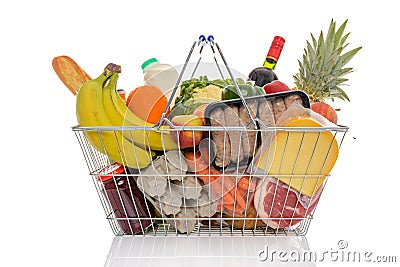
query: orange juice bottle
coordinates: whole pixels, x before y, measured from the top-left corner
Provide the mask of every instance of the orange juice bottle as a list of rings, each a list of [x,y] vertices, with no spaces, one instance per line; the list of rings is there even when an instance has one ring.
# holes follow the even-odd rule
[[[143,71],[144,79],[146,85],[152,85],[156,86],[161,89],[165,96],[169,100],[171,96],[179,75],[176,69],[171,65],[165,63],[161,63],[155,58],[151,58],[144,62],[141,66]],[[171,103],[172,108],[175,102],[175,98],[180,95],[180,87],[178,87],[174,95],[173,99]]]
[[[150,123],[156,124],[159,120],[166,107],[168,103],[168,100],[161,89],[153,85],[143,85],[145,86],[140,86],[133,90],[129,95],[127,99],[126,104],[131,111],[136,115],[142,119]]]

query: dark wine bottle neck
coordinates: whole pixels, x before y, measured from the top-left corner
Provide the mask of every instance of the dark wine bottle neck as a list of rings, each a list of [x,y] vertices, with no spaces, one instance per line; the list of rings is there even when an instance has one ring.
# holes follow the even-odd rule
[[[277,62],[278,61],[272,58],[268,57],[267,57],[264,62],[263,65],[263,67],[274,70],[276,66]]]

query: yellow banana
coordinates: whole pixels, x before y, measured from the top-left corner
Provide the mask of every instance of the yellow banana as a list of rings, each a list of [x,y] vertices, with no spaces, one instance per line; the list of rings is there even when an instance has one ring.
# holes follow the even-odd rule
[[[148,149],[160,151],[169,150],[177,150],[178,146],[172,138],[168,130],[169,126],[162,126],[160,129],[152,128],[156,125],[146,122],[130,111],[118,93],[116,87],[116,81],[118,77],[117,75],[114,79],[110,77],[110,83],[104,88],[103,97],[104,106],[111,121],[116,126],[134,126],[149,127],[145,129],[129,130],[122,131],[125,138],[132,141],[136,145],[141,147],[144,149]]]
[[[88,127],[109,126],[113,125],[110,121],[104,108],[103,101],[103,87],[109,80],[113,73],[119,71],[120,67],[114,64],[109,64],[98,78],[88,81],[79,89],[76,101],[76,114],[79,125]],[[129,167],[138,169],[147,167],[151,161],[151,156],[148,151],[134,145],[123,137],[120,131],[104,131],[95,129],[90,131],[86,130],[85,134],[90,144],[96,149],[107,156],[112,160]]]

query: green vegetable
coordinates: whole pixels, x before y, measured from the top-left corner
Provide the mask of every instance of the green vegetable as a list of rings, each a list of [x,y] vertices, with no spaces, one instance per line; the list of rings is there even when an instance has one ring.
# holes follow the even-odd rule
[[[255,87],[251,85],[247,84],[238,84],[238,86],[244,98],[249,97],[266,94],[264,93],[266,92],[262,93],[259,87]],[[236,99],[240,98],[236,88],[234,85],[229,85],[224,88],[222,96],[223,100]]]
[[[176,99],[174,104],[178,104],[186,101],[190,99],[194,98],[193,95],[196,91],[196,89],[203,88],[209,85],[214,85],[220,87],[220,88],[224,88],[229,85],[233,85],[234,84],[231,78],[223,80],[219,79],[213,80],[209,80],[207,76],[201,76],[198,78],[194,78],[190,80],[183,81],[181,85],[181,90],[180,94]],[[251,85],[251,82],[247,82],[241,78],[236,78],[237,85],[238,84],[246,84]]]
[[[266,94],[265,90],[261,87],[257,86],[254,86],[255,89],[257,93],[257,95],[266,95]]]
[[[192,115],[196,108],[204,104],[209,104],[215,101],[215,100],[207,98],[197,98],[195,99],[193,98],[175,105],[170,112],[168,116],[170,120],[174,117],[180,115]]]

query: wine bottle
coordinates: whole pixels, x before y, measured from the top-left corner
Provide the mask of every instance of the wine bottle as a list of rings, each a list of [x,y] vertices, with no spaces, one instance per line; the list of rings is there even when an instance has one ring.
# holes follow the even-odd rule
[[[262,67],[254,68],[250,73],[248,79],[254,81],[256,86],[262,87],[266,84],[278,79],[277,75],[275,74],[274,70],[278,61],[285,42],[284,38],[279,36],[275,36],[272,42],[269,50],[265,59]]]
[[[274,70],[278,61],[285,42],[285,40],[284,38],[279,36],[275,36],[265,59],[264,64],[263,62],[263,67]]]

